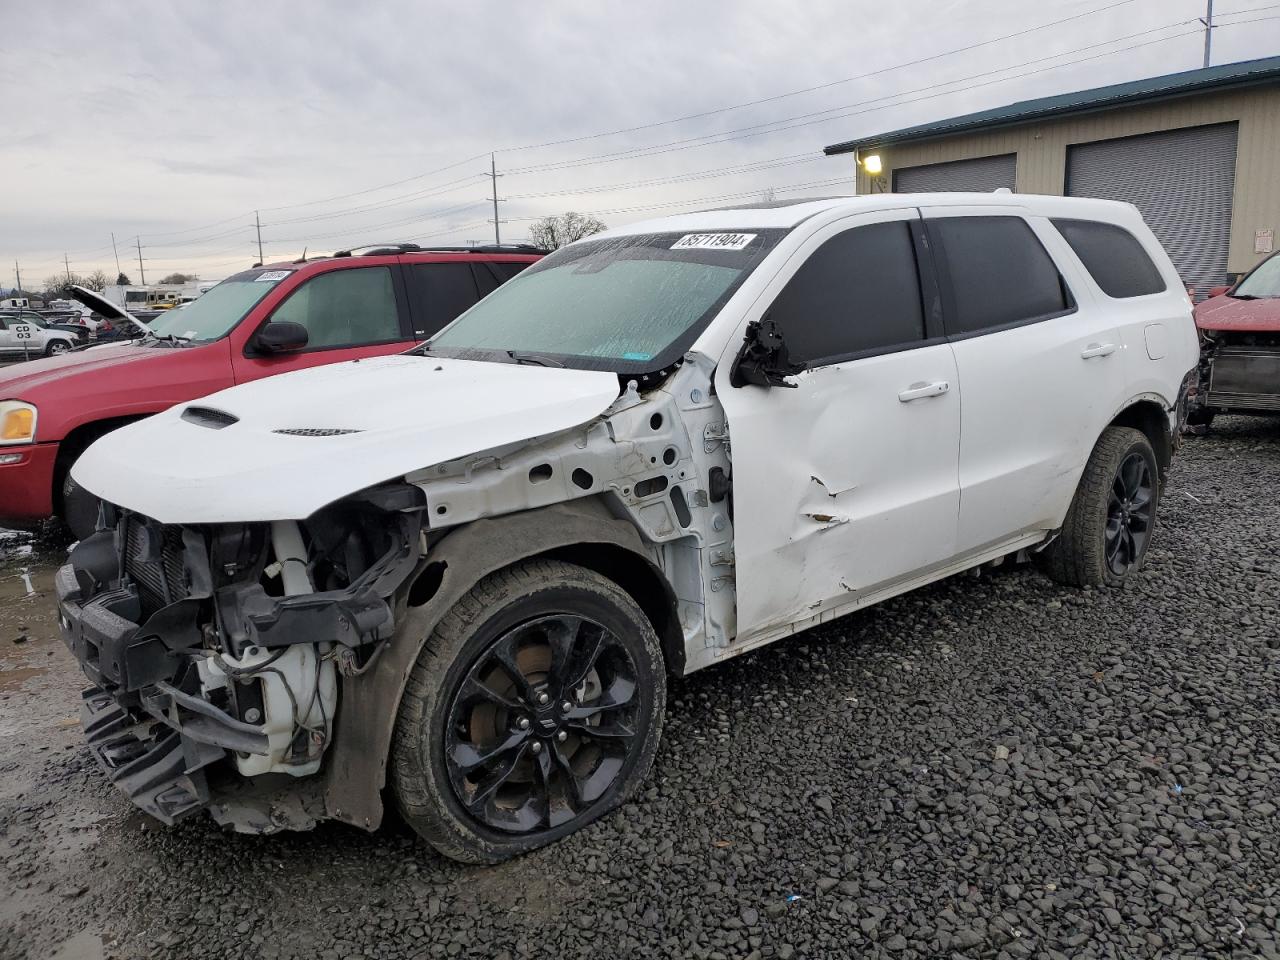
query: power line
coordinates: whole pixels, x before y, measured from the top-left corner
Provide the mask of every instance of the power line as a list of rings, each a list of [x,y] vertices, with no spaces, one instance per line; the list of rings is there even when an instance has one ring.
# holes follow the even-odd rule
[[[868,110],[825,116],[854,107],[862,107],[890,100],[1008,72],[1022,67],[1057,59],[1186,24],[1193,21],[1181,20],[1120,37],[986,71],[852,103],[803,114],[799,114],[728,130],[620,151],[509,169],[512,174],[556,171],[618,160],[640,158],[752,137],[855,115]],[[1089,61],[1177,38],[1187,34],[1177,34],[1083,58],[1050,65],[1042,69],[1000,78],[991,82],[1003,82]],[[903,102],[912,103],[956,92],[948,90],[926,97],[920,97]],[[900,107],[903,103],[887,104]]]
[[[1136,0],[1119,0],[1112,3],[1064,18],[984,40],[903,63],[895,64],[865,73],[775,95],[672,118],[599,133],[502,149],[498,152],[517,152],[576,143],[655,128],[707,117],[819,91],[881,75],[898,70],[931,62],[960,53],[967,52],[1108,11]]]
[[[994,37],[903,63],[891,65],[859,75],[714,109],[625,128],[554,141],[504,148],[499,152],[514,152],[587,141],[679,123],[793,97],[880,75],[889,72],[934,61],[1092,16],[1136,1],[1118,0],[1112,3],[1063,18]],[[259,208],[267,212],[313,206],[377,192],[426,178],[483,159],[486,154],[482,153],[420,174],[361,190],[298,203]],[[170,236],[211,228],[240,219],[248,214],[241,214],[213,223],[171,231],[148,233],[149,237]]]
[[[264,226],[271,227],[296,223],[325,220],[397,205],[406,202],[457,191],[463,187],[473,185],[477,180],[488,176],[483,173],[476,173],[443,183],[436,186],[448,189],[437,189],[430,187],[397,197],[323,214],[283,219],[263,224]]]
[[[508,172],[521,173],[548,172],[628,159],[636,159],[779,132],[856,115],[887,106],[882,102],[955,85],[1015,70],[1020,67],[1064,58],[1085,51],[1111,45],[1192,22],[1184,20],[1161,25],[1121,37],[1098,42],[1081,47],[1003,67],[887,95],[853,104],[847,104],[810,113],[790,116],[731,130],[660,144],[655,144],[616,153],[593,156],[515,169]],[[975,86],[986,86],[1085,62],[1178,38],[1187,34],[1175,34],[1122,48],[1106,51],[1094,56],[1049,65],[1040,69],[991,80]],[[412,217],[343,232],[309,237],[304,239],[340,239],[373,230],[425,221],[432,217]],[[957,90],[944,90],[938,93],[911,98],[891,105],[899,106],[944,96]],[[573,196],[585,191],[558,191],[557,196]],[[379,209],[394,205],[391,201],[371,206]],[[683,177],[668,178],[667,183],[683,182]],[[313,219],[329,219],[329,215],[321,215]],[[304,222],[313,218],[295,218]],[[863,108],[850,111],[850,106]],[[695,174],[690,179],[701,178]]]
[[[845,175],[839,177],[794,184],[766,186],[761,186],[746,190],[706,197],[701,197],[622,207],[581,211],[585,215],[600,216],[667,208],[719,202],[756,196],[766,190],[771,190],[777,193],[786,193],[832,186],[851,186],[849,177]],[[509,218],[518,221],[533,221],[541,218],[530,216]]]
[[[489,201],[474,201],[423,216],[417,216],[364,226],[343,232],[285,239],[277,238],[268,238],[267,242],[275,244],[282,243],[308,243],[315,240],[332,239],[342,239],[359,234],[364,234],[370,231],[423,222],[446,216],[452,213],[487,205]]]
[[[971,80],[1006,73],[1019,67],[1063,58],[1082,51],[1110,45],[1195,21],[1176,22],[1041,58],[965,77],[950,80],[859,102],[781,118],[734,129],[614,152],[515,168],[506,172],[527,174],[557,171],[630,159],[643,159],[667,153],[783,132],[805,126],[842,119],[883,108],[884,101],[897,100],[892,106],[902,106],[960,91],[939,89],[965,83]],[[649,129],[809,93],[974,49],[1089,16],[1134,1],[1121,0],[1119,2],[1019,31],[852,77],[722,108],[618,130],[515,148],[507,148],[511,152],[600,138],[642,129]],[[429,186],[404,196],[358,205],[350,209],[282,220],[275,224],[329,220],[396,206],[409,201],[459,190],[482,175],[474,174],[440,184]],[[755,172],[744,166],[740,171],[726,168],[724,174],[707,171],[668,178],[657,178],[650,182],[641,181],[629,187],[624,185],[602,186],[573,191],[550,191],[543,194],[523,194],[518,199],[533,199],[543,196],[571,196],[616,189],[663,185],[736,173]],[[1104,52],[1094,56],[1053,64],[1040,68],[974,85],[979,87],[1013,80],[1122,53],[1190,35],[1184,32]],[[265,208],[269,210],[284,210],[317,205],[347,198],[371,194],[397,185],[421,180],[474,161],[480,155],[391,183],[304,203]],[[1280,3],[1215,14],[1215,29],[1276,19],[1269,17],[1221,22],[1222,17],[1235,17],[1277,8]],[[253,224],[242,224],[229,230],[210,235],[166,242],[160,248],[194,247],[250,229]],[[148,234],[149,238],[181,235],[233,222],[240,216],[201,226]],[[393,221],[391,225],[428,219],[419,217],[408,220]],[[929,96],[905,97],[934,90],[941,90]],[[357,230],[341,234],[330,234],[325,236],[349,236]],[[380,229],[375,225],[364,229]],[[797,159],[796,164],[809,161]],[[101,249],[105,252],[113,250],[107,247]]]

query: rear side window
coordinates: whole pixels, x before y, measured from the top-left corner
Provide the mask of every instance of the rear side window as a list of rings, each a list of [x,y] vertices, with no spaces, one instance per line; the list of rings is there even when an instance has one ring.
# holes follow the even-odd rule
[[[1055,218],[1052,222],[1069,244],[1103,292],[1114,298],[1128,298],[1164,292],[1166,285],[1158,270],[1136,237],[1122,227],[1102,222]]]
[[[479,294],[482,299],[499,286],[512,278],[530,264],[521,262],[494,262],[482,261],[471,264],[479,287]]]
[[[413,264],[406,267],[409,294],[415,319],[415,336],[426,337],[434,334],[476,303],[480,296],[470,263],[463,262]]]
[[[806,260],[775,301],[768,314],[783,332],[791,359],[810,363],[917,343],[926,337],[914,248],[907,223],[899,221],[853,228],[829,239]]]
[[[993,216],[989,217],[946,217],[929,220],[929,230],[941,244],[950,292],[946,326],[950,335],[971,334],[1038,320],[1066,312],[1074,307],[1056,266],[1027,222],[1016,216]]]
[[[308,331],[308,349],[382,343],[403,339],[390,268],[380,266],[338,270],[306,280],[272,315],[272,321],[291,321],[303,325]]]

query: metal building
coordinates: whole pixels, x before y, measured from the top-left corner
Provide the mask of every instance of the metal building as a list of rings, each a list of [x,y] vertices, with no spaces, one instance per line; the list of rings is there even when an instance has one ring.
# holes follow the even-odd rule
[[[1201,291],[1246,271],[1274,248],[1276,230],[1280,227],[1280,56],[1201,69],[1034,100],[831,145],[825,154],[853,154],[857,164],[857,192],[991,191],[1002,187],[1025,193],[1102,197],[1135,203],[1166,248],[1185,281]]]

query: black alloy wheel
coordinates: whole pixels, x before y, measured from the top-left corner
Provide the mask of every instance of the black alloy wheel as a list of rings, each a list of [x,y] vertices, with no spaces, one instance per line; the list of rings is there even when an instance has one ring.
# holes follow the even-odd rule
[[[1116,576],[1124,576],[1142,558],[1151,534],[1154,481],[1148,460],[1140,451],[1133,451],[1126,456],[1117,470],[1110,493],[1105,531],[1105,556],[1109,571]]]
[[[520,562],[486,576],[440,611],[410,607],[397,639],[420,645],[397,711],[388,772],[398,806],[408,825],[444,855],[469,863],[497,863],[561,839],[625,803],[647,776],[660,742],[666,696],[666,667],[662,646],[651,620],[627,591],[603,574],[560,560],[540,558]],[[447,572],[441,590],[450,589]]]
[[[501,634],[473,663],[453,696],[445,733],[445,760],[454,796],[470,816],[493,830],[525,834],[559,828],[582,816],[613,786],[637,748],[637,670],[629,651],[610,630],[594,620],[565,612],[530,619]]]
[[[1055,581],[1075,586],[1119,586],[1141,571],[1156,527],[1161,490],[1160,468],[1151,440],[1144,433],[1132,427],[1110,426],[1103,431],[1092,451],[1057,536],[1035,555],[1038,565]]]

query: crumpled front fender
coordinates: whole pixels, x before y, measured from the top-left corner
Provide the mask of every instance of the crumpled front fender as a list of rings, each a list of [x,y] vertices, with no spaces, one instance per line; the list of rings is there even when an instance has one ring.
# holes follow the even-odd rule
[[[519,561],[571,546],[612,545],[636,555],[657,570],[655,553],[647,547],[632,524],[613,517],[599,499],[591,498],[495,518],[478,520],[453,531],[434,546],[396,596],[396,635],[371,671],[344,680],[334,739],[325,769],[325,803],[328,816],[368,830],[378,829],[383,815],[381,792],[386,780],[386,764],[400,702],[409,674],[422,648],[443,615],[483,577]],[[439,585],[427,601],[413,607],[408,603],[414,584],[429,566],[441,564]]]

